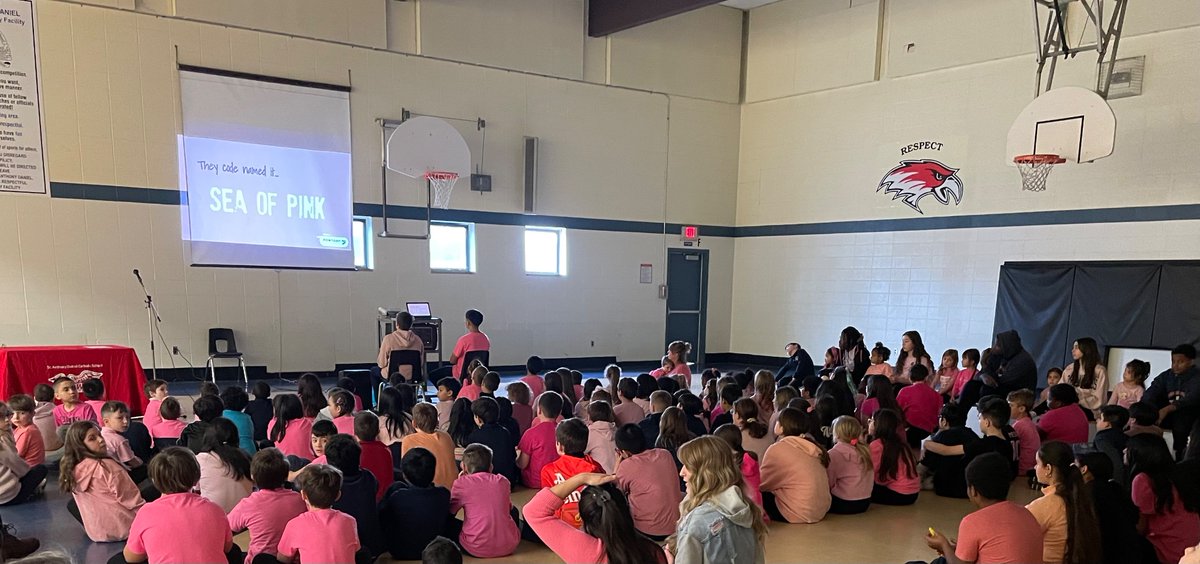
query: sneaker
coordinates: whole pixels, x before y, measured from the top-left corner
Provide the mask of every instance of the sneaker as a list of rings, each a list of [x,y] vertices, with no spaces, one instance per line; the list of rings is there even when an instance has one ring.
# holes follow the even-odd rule
[[[5,525],[0,532],[0,561],[22,558],[31,554],[40,548],[40,542],[35,538],[21,539],[12,534],[12,529],[11,525]]]

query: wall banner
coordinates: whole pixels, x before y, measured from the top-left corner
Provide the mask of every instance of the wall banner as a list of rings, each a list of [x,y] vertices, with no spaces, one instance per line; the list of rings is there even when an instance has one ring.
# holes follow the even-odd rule
[[[48,186],[47,169],[45,156],[33,4],[32,0],[0,0],[0,191],[45,194]]]

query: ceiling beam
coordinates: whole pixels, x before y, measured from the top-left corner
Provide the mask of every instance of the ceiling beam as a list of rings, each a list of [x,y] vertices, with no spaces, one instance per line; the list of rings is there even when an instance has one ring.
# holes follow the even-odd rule
[[[600,37],[717,3],[722,0],[589,0],[588,34],[592,37]]]

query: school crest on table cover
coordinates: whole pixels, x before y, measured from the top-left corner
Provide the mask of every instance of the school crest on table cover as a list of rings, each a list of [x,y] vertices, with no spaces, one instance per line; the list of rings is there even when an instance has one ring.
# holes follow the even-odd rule
[[[957,173],[959,169],[951,168],[936,160],[930,159],[919,160],[904,160],[897,166],[888,171],[878,185],[877,192],[882,191],[893,195],[893,200],[898,200],[919,213],[924,214],[920,207],[920,201],[931,194],[942,205],[949,205],[952,198],[956,206],[963,197],[963,184]]]

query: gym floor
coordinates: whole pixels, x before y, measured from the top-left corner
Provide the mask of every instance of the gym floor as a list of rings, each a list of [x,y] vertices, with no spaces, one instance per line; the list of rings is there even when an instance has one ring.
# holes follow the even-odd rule
[[[771,524],[766,552],[767,562],[901,562],[913,560],[931,560],[937,555],[925,546],[923,535],[927,527],[933,527],[954,538],[960,519],[974,509],[968,501],[939,497],[930,492],[922,492],[916,504],[908,507],[873,506],[866,514],[848,516],[831,515],[818,523],[809,525]],[[41,540],[44,549],[60,549],[80,563],[103,562],[123,548],[123,543],[94,543],[87,538],[81,526],[67,513],[66,506],[70,496],[58,490],[56,483],[57,472],[52,470],[44,496],[25,504],[0,510],[5,523],[15,526],[17,535],[22,537],[33,536]],[[541,563],[558,561],[557,557],[544,547],[523,540],[514,555],[487,562]],[[171,384],[172,395],[177,396],[188,414],[199,383],[176,382]],[[1016,480],[1010,493],[1010,500],[1024,505],[1039,495],[1027,487],[1024,480]],[[534,491],[521,488],[512,494],[513,504],[522,507]],[[270,382],[274,393],[294,391],[294,385],[276,380]],[[234,538],[244,549],[248,543],[248,535],[244,533]],[[504,385],[518,377],[514,375],[504,377]],[[584,377],[599,377],[600,373],[587,373]],[[383,556],[378,562],[393,562]]]

